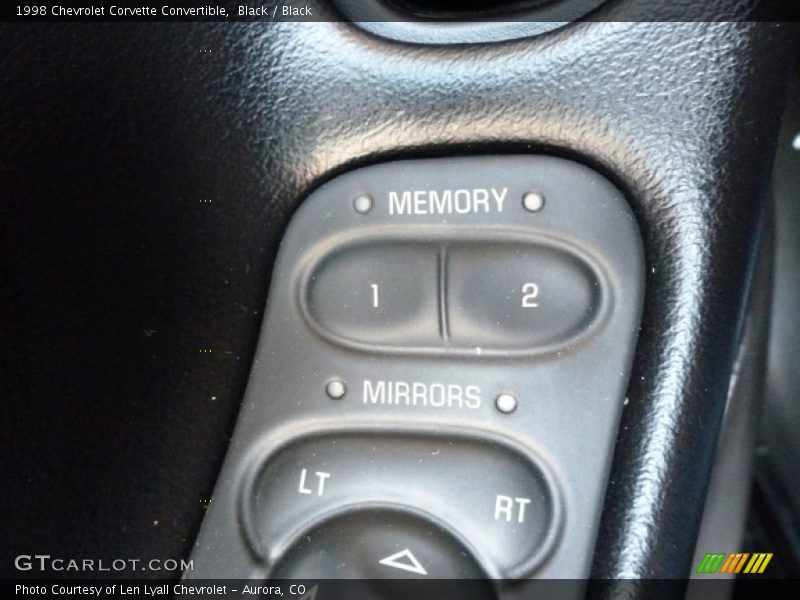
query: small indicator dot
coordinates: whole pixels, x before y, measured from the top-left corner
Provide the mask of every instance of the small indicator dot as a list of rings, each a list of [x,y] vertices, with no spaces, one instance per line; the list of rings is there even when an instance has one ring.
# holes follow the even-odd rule
[[[353,206],[356,211],[361,214],[366,214],[371,211],[373,204],[372,197],[366,194],[362,194],[353,199]]]
[[[540,193],[536,192],[527,192],[523,197],[522,202],[523,206],[527,211],[532,212],[538,212],[543,208],[544,204],[544,197]]]
[[[344,383],[340,380],[332,380],[326,384],[325,391],[328,396],[332,399],[340,399],[344,397],[346,393],[346,387]]]
[[[515,396],[511,394],[507,393],[503,393],[498,395],[495,401],[496,407],[499,411],[505,414],[511,413],[515,411],[517,407],[518,402]]]

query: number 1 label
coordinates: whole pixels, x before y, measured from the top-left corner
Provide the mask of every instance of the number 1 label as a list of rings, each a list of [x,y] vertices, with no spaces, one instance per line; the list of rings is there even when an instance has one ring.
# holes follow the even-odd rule
[[[373,294],[373,307],[377,308],[378,306],[379,308],[379,288],[377,284],[371,284],[371,286]]]

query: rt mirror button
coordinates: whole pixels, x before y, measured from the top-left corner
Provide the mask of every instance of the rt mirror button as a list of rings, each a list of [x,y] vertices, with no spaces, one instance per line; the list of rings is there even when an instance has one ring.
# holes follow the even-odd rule
[[[590,326],[600,309],[602,294],[600,282],[589,266],[572,254],[547,245],[518,243],[502,244],[477,243],[456,245],[448,253],[448,281],[447,308],[451,342],[457,346],[473,346],[491,350],[524,351],[567,345]]]

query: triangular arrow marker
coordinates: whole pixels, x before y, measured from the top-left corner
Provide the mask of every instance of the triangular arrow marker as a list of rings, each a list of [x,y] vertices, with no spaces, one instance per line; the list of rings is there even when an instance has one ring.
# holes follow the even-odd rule
[[[427,572],[410,550],[411,549],[404,549],[404,550],[382,559],[378,563],[395,568],[423,575],[427,575]],[[399,562],[404,559],[407,562]]]

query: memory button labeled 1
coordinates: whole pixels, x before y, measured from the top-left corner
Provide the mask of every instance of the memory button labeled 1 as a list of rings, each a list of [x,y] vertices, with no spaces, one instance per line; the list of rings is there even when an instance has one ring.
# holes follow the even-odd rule
[[[382,242],[351,245],[335,251],[323,259],[312,272],[306,288],[305,300],[309,316],[325,332],[344,341],[381,346],[434,346],[440,343],[440,329],[438,252],[435,246],[412,243],[394,243]]]

